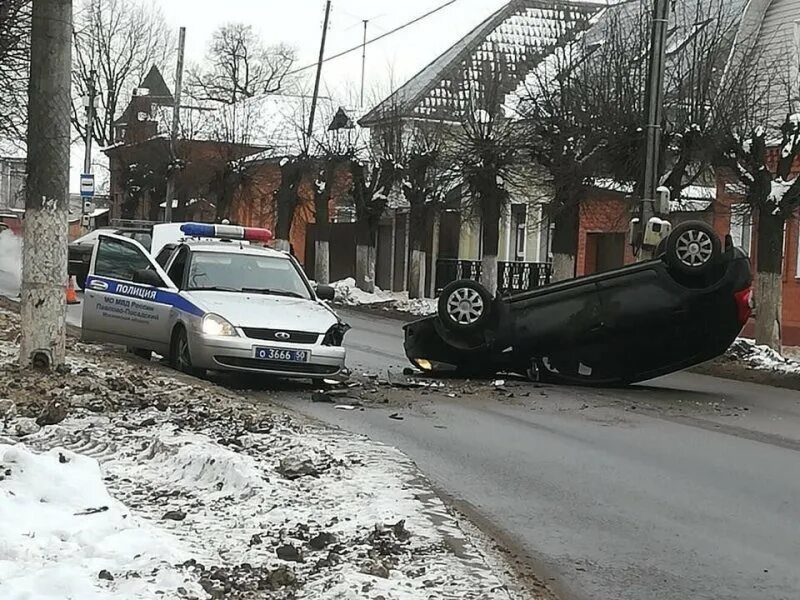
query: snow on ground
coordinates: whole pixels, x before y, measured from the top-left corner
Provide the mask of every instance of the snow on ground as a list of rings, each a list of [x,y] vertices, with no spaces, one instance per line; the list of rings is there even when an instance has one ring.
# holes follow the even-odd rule
[[[738,338],[726,353],[726,357],[732,360],[740,361],[753,369],[758,370],[800,375],[800,363],[790,358],[782,356],[767,346],[756,345],[752,339]]]
[[[148,523],[111,497],[105,487],[99,465],[94,459],[65,450],[56,449],[40,454],[32,452],[23,444],[13,446],[0,444],[0,588],[0,596],[5,599],[62,600],[66,598],[85,600],[120,597],[132,600],[152,598],[161,593],[163,598],[179,598],[178,586],[199,595],[203,590],[194,582],[188,581],[173,565],[181,563],[191,556],[191,549],[174,536]],[[99,577],[100,572],[113,573],[116,581],[114,593],[108,592],[109,582]],[[147,573],[147,578],[126,576],[128,572]]]
[[[410,299],[407,292],[387,292],[376,288],[375,293],[371,294],[363,291],[358,288],[353,277],[332,284],[336,292],[335,302],[347,306],[359,306],[382,305],[387,310],[393,310],[417,316],[426,316],[436,312],[436,300],[430,299]]]
[[[16,345],[0,340],[0,397],[13,400],[0,402],[0,599],[222,598],[230,599],[269,598],[423,600],[434,599],[506,599],[512,596],[483,554],[404,454],[357,436],[313,426],[212,384],[178,377],[160,365],[131,362],[99,348],[71,342],[70,372],[43,377],[14,367]],[[1,339],[14,339],[15,316],[0,310]],[[68,411],[40,430],[36,423],[66,404]]]

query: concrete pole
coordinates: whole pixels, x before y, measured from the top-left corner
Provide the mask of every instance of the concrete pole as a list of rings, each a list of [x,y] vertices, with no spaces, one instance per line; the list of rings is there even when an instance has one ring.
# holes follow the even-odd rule
[[[27,137],[27,175],[21,296],[21,335],[19,361],[22,367],[52,369],[65,364],[65,335],[67,264],[67,240],[69,193],[71,88],[72,0],[33,0],[31,46],[31,67],[28,92],[29,112],[29,127]]]
[[[368,26],[369,20],[363,20],[364,29],[363,33],[362,56],[361,84],[360,95],[360,108],[363,109],[364,105],[365,83],[366,55],[367,38],[368,30]]]
[[[310,146],[313,136],[316,112],[319,94],[322,68],[323,64],[331,9],[331,0],[327,0],[321,42],[314,89],[307,133],[307,145]]]
[[[181,26],[179,36],[178,60],[176,70],[176,83],[171,131],[170,142],[170,155],[171,163],[167,178],[165,212],[165,222],[172,222],[172,210],[173,198],[175,194],[175,181],[178,175],[178,171],[176,162],[178,158],[177,151],[177,141],[179,133],[180,123],[180,108],[181,104],[185,49],[186,28]]]
[[[656,215],[656,199],[660,175],[659,170],[662,136],[662,129],[664,90],[664,76],[666,56],[666,44],[671,0],[655,0],[652,28],[649,74],[647,89],[647,135],[642,212],[638,242],[642,250],[642,259],[651,258],[654,248],[645,248],[641,245],[644,228],[650,219]]]

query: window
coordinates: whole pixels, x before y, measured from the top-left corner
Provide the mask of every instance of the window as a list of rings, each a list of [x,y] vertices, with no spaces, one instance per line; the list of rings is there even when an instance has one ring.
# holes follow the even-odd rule
[[[185,274],[189,252],[188,248],[184,247],[179,252],[172,264],[169,270],[168,275],[171,280],[179,289],[183,289]]]
[[[157,256],[156,261],[162,268],[166,268],[167,263],[172,255],[173,251],[175,250],[176,246],[175,244],[169,244],[163,247]]]
[[[731,226],[730,231],[734,246],[743,249],[748,255],[751,251],[751,247],[753,227],[751,211],[747,205],[738,204],[732,206],[731,213]]]
[[[527,240],[527,205],[512,205],[512,218],[514,242],[513,260],[519,262],[524,262],[526,258]]]
[[[246,254],[215,252],[193,252],[191,257],[186,286],[190,290],[202,290],[262,293],[267,295],[288,296],[310,299],[311,295],[309,288],[292,261],[285,257],[256,254]]]
[[[133,281],[135,271],[151,269],[151,264],[148,258],[132,245],[115,239],[103,238],[99,242],[94,273],[98,276],[125,281]]]

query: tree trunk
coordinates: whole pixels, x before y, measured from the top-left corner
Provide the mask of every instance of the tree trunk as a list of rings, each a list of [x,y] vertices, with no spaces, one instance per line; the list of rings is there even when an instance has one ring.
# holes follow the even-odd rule
[[[356,284],[359,289],[367,293],[375,293],[375,259],[374,236],[372,229],[367,222],[357,223],[356,232]]]
[[[782,276],[784,237],[784,218],[780,215],[773,215],[767,210],[759,210],[756,280],[756,325],[755,332],[757,344],[765,345],[779,352],[782,352],[782,297],[783,287]]]
[[[423,204],[416,202],[411,204],[409,222],[410,261],[407,285],[409,297],[413,299],[420,298],[425,295],[426,267],[427,259],[425,238],[428,231],[427,217],[430,212]]]
[[[553,220],[554,224],[552,249],[553,255],[553,281],[561,281],[574,278],[576,274],[576,258],[578,242],[579,216],[579,207],[576,203],[567,201]]]
[[[483,203],[483,232],[482,236],[483,248],[481,282],[494,297],[498,293],[498,260],[500,225],[502,206],[498,201],[491,199]]]
[[[54,368],[66,364],[65,329],[67,262],[68,190],[70,145],[72,0],[37,0],[33,5],[31,44],[31,70],[29,80],[29,127],[27,141],[27,173],[21,297],[21,335],[19,361],[22,367]]]
[[[329,240],[325,239],[317,239],[315,245],[315,279],[318,284],[323,285],[328,285],[330,282],[330,253]]]

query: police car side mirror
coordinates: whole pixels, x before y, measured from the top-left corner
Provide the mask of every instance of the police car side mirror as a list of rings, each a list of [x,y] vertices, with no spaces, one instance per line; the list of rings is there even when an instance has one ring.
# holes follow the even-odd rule
[[[335,300],[335,290],[333,287],[326,285],[321,285],[316,288],[316,295],[320,300],[331,301]]]
[[[164,284],[159,275],[155,271],[148,269],[141,269],[134,272],[133,277],[133,283],[137,283],[157,287],[163,287]]]

